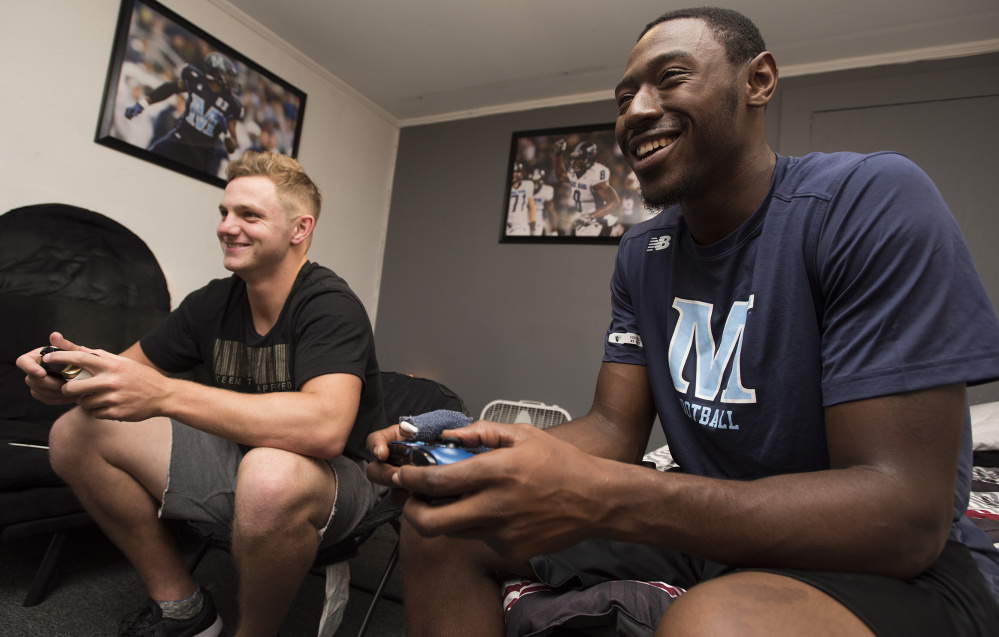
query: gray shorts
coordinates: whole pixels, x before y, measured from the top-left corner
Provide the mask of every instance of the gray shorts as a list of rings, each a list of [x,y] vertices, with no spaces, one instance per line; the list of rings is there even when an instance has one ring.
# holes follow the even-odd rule
[[[232,527],[236,479],[239,464],[249,448],[171,420],[172,434],[168,481],[159,514],[161,518],[186,520],[221,524]],[[320,531],[320,547],[331,545],[347,537],[357,524],[377,502],[386,489],[370,482],[365,475],[366,462],[341,456],[328,461],[336,477],[336,492],[333,510],[326,527]]]

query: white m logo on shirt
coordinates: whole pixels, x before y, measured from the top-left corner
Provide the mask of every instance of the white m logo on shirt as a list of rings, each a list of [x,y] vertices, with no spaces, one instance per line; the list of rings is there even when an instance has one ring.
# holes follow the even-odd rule
[[[676,298],[672,307],[678,311],[680,316],[671,338],[668,355],[671,375],[676,389],[682,394],[687,394],[689,382],[683,378],[683,371],[691,351],[691,346],[696,345],[696,362],[695,396],[700,400],[715,401],[722,386],[724,372],[732,359],[731,371],[721,399],[721,403],[756,403],[755,390],[746,388],[742,385],[740,360],[743,336],[749,310],[753,303],[753,295],[748,301],[734,303],[728,315],[717,351],[711,329],[712,304]]]

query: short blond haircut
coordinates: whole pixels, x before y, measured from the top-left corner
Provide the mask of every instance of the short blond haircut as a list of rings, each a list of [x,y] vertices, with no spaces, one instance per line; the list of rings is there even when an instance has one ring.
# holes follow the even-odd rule
[[[295,218],[304,214],[311,215],[318,221],[323,199],[323,194],[297,161],[289,156],[276,153],[247,151],[238,159],[229,164],[226,171],[227,183],[239,177],[266,176],[274,182],[279,200],[284,206],[290,217]]]

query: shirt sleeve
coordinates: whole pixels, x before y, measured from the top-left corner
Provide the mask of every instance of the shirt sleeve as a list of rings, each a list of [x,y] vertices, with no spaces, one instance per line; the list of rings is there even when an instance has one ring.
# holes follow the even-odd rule
[[[999,322],[976,271],[958,225],[929,177],[909,160],[898,154],[876,154],[863,159],[846,177],[830,201],[827,214],[822,218],[816,253],[816,270],[823,297],[822,344],[823,401],[825,405],[958,383],[976,384],[999,377]]]
[[[308,380],[317,376],[334,373],[346,373],[355,375],[365,382],[370,353],[373,347],[373,337],[368,317],[360,301],[350,294],[341,291],[329,290],[312,298],[302,309],[296,325],[295,366],[295,381],[297,390]]]
[[[199,324],[199,314],[204,305],[205,288],[189,294],[177,309],[172,312],[163,323],[140,339],[140,344],[145,355],[157,368],[172,374],[188,371],[205,361],[196,336],[196,328]]]
[[[628,264],[625,252],[631,247],[630,243],[621,246],[617,254],[614,272],[611,279],[611,321],[605,337],[603,362],[610,362],[642,365],[646,365],[645,352],[628,281]]]

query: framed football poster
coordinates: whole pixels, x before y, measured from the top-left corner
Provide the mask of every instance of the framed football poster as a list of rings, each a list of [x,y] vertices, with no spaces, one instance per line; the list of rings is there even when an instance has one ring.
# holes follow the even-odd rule
[[[637,179],[626,162],[615,141],[613,123],[588,126],[514,132],[512,137],[500,238],[500,242],[533,243],[572,242],[577,243],[617,243],[629,227],[651,216],[644,209]]]
[[[249,150],[279,152],[296,158],[300,144],[306,94],[153,0],[124,0],[121,6],[95,142],[224,188],[224,175],[227,164]]]

